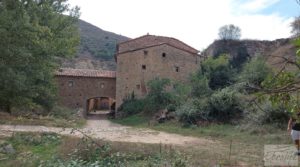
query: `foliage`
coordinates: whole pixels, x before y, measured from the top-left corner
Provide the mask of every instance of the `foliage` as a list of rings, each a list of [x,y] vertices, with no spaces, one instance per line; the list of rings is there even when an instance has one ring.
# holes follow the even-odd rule
[[[196,124],[198,119],[198,110],[194,104],[192,100],[190,100],[188,101],[179,107],[176,111],[177,116],[179,117],[179,121],[183,122],[187,124]]]
[[[230,89],[230,88],[226,88],[216,92],[211,96],[209,100],[210,110],[209,117],[210,117],[217,121],[224,122],[229,122],[234,119],[239,118],[242,114],[243,110],[241,102],[241,100],[238,96],[238,93],[235,91]]]
[[[272,70],[266,63],[263,57],[262,56],[258,56],[251,59],[251,60],[244,65],[242,71],[238,77],[239,81],[239,83],[243,84],[245,90],[247,90],[251,92],[256,91],[262,87],[262,85],[261,85],[266,78],[272,74]]]
[[[27,0],[22,1],[14,0],[5,0],[0,2],[0,49],[1,53],[0,62],[0,106],[5,106],[6,111],[10,112],[12,107],[29,106],[41,105],[49,110],[53,106],[55,98],[55,87],[53,81],[53,73],[56,67],[56,57],[70,56],[74,54],[79,40],[76,25],[78,14],[78,8],[70,9],[66,3],[66,0],[47,0],[43,1]],[[69,12],[69,16],[63,15]]]
[[[158,78],[156,78],[154,79],[149,81],[147,84],[150,90],[145,99],[146,103],[145,104],[145,111],[149,113],[158,111],[158,110],[166,108],[173,100],[174,98],[171,93],[167,89],[168,85],[170,88],[171,84],[171,80],[163,78],[162,79]]]
[[[232,84],[233,80],[234,70],[230,67],[229,62],[228,56],[226,55],[222,55],[216,58],[211,57],[204,61],[201,65],[201,71],[198,71],[197,77],[200,79],[203,79],[205,83],[205,76],[209,81],[209,87],[213,90],[223,88]]]
[[[190,81],[191,79],[192,90],[191,92],[192,96],[200,98],[205,97],[211,93],[212,91],[210,87],[209,86],[209,81],[206,76],[205,76],[198,72],[197,74],[192,75]]]
[[[127,115],[131,115],[139,113],[144,111],[145,101],[146,100],[140,99],[132,99],[128,100],[124,101],[124,102],[121,107],[122,112],[126,113]]]
[[[247,125],[251,126],[255,126],[270,125],[277,128],[281,128],[285,129],[290,116],[289,112],[281,105],[275,105],[277,106],[272,105],[269,101],[265,101],[255,105],[248,106],[248,111],[245,115],[245,120],[244,124]]]
[[[291,24],[292,31],[290,32],[292,33],[294,37],[299,37],[300,33],[300,17],[298,16],[299,17],[295,17],[293,22]]]
[[[232,24],[228,25],[226,25],[222,26],[219,30],[219,35],[220,39],[225,40],[236,40],[240,39],[241,35],[241,29],[238,27]]]
[[[96,58],[104,60],[112,60],[114,59],[114,55],[117,43],[122,42],[128,40],[128,38],[123,36],[108,32],[101,29],[86,22],[82,20],[79,20],[80,36],[80,46],[78,52],[79,55],[85,55],[87,51],[89,53]]]
[[[180,121],[187,124],[195,124],[199,121],[204,121],[229,123],[235,119],[240,118],[243,112],[243,106],[237,92],[228,88],[226,88],[221,90],[215,91],[212,95],[205,98],[204,97],[200,98],[196,98],[188,101],[182,105],[175,111],[178,116]]]
[[[27,133],[17,133],[11,137],[10,141],[14,143],[14,144],[21,145],[29,145],[33,146],[46,145],[51,145],[51,144],[55,145],[59,145],[61,141],[61,137],[58,135],[54,133],[40,133],[42,134],[31,133],[30,135]]]

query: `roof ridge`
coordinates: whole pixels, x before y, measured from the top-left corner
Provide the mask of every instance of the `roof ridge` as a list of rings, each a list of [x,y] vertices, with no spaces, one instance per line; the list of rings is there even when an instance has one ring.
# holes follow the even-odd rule
[[[133,39],[129,39],[129,40],[118,43],[118,44],[122,44],[134,41],[147,36],[152,36],[148,34],[144,35],[143,35],[139,37]]]
[[[109,70],[104,70],[90,69],[84,69],[70,68],[58,68],[61,69],[65,70],[63,69],[70,70],[76,70],[89,71],[98,71],[101,72],[99,71],[103,72],[101,71],[106,72],[115,72],[117,71]]]
[[[171,42],[167,42],[162,39],[163,38],[169,40],[167,39],[175,41],[196,52],[198,52],[200,51],[194,48],[182,41],[173,37],[163,36],[157,35],[153,35],[147,34],[142,36],[141,36],[133,39],[118,43],[118,45],[120,45],[131,42],[138,40],[142,38],[150,36],[158,39],[159,42],[164,43],[169,43]]]

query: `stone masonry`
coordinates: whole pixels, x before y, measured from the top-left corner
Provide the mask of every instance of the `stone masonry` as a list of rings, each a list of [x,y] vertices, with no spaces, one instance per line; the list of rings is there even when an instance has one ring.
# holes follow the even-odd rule
[[[60,69],[56,74],[56,78],[58,85],[60,101],[60,104],[72,108],[90,108],[93,106],[87,104],[96,103],[90,99],[95,98],[108,97],[116,100],[116,109],[123,103],[123,99],[125,98],[133,92],[137,98],[142,98],[148,93],[147,83],[151,80],[157,77],[162,78],[168,78],[174,81],[185,83],[187,83],[191,73],[196,72],[200,65],[200,58],[197,50],[182,42],[176,39],[167,37],[147,35],[141,37],[117,44],[117,51],[115,57],[117,64],[117,72],[109,71],[88,70],[78,69]]]
[[[191,73],[195,72],[199,68],[200,60],[197,50],[192,48],[180,41],[173,38],[147,35],[136,39],[121,43],[118,45],[116,54],[117,68],[116,91],[116,106],[119,107],[123,103],[123,99],[125,98],[133,92],[137,98],[143,97],[148,93],[147,82],[157,77],[162,78],[168,78],[174,81],[178,81],[184,83],[188,82],[188,79]]]
[[[60,69],[56,74],[56,79],[58,88],[59,102],[60,104],[70,108],[82,108],[86,109],[86,104],[89,99],[99,97],[106,97],[115,99],[116,91],[116,79],[114,71],[100,71],[96,70],[76,69]]]

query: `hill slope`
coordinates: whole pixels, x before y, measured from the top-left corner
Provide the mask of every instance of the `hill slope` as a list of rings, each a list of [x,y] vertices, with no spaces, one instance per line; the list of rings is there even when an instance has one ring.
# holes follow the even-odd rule
[[[111,32],[105,31],[93,25],[80,19],[78,24],[80,32],[80,43],[79,50],[77,54],[74,58],[70,59],[66,59],[62,60],[62,67],[76,68],[85,69],[96,69],[111,70],[115,70],[116,68],[114,57],[115,48],[117,43],[128,40],[129,38]]]
[[[296,48],[293,44],[291,39],[276,39],[278,40],[270,41],[248,40],[218,40],[211,44],[202,54],[204,57],[211,56],[217,56],[221,54],[229,54],[233,58],[237,59],[237,62],[241,62],[245,60],[249,57],[252,57],[257,55],[261,55],[266,57],[268,63],[275,68],[279,68],[283,66],[284,62],[283,57],[288,58],[294,59],[296,56]]]

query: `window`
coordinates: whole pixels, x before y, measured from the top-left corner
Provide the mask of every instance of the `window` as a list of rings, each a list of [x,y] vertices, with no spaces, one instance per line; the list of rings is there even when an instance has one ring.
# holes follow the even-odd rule
[[[140,85],[138,84],[137,83],[136,87],[139,91],[140,88]]]
[[[175,68],[176,73],[177,72],[181,71],[180,70],[180,69],[177,65]]]
[[[166,57],[166,53],[162,53],[162,57],[165,58]]]
[[[148,55],[148,51],[146,50],[144,50],[144,55]]]
[[[74,85],[74,81],[68,81],[68,85],[69,87],[73,87]]]
[[[146,65],[142,65],[142,69],[145,70],[146,70]]]
[[[104,88],[105,84],[103,83],[101,83],[100,86],[102,88]]]

